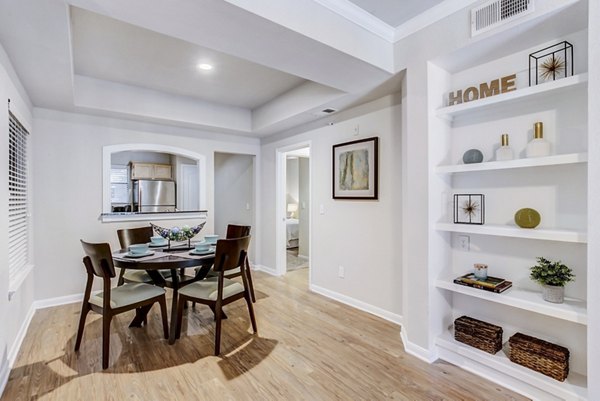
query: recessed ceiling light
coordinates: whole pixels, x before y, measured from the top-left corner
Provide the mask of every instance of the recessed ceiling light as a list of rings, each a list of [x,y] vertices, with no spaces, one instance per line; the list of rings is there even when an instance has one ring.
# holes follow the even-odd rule
[[[213,66],[210,64],[205,63],[201,63],[197,65],[198,69],[208,71],[213,69]]]

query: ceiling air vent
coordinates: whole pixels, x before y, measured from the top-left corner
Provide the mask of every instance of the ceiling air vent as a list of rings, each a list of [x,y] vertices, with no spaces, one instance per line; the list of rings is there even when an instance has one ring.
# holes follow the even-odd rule
[[[472,37],[500,26],[522,16],[532,13],[534,10],[534,0],[493,0],[476,7],[471,10],[471,35]]]

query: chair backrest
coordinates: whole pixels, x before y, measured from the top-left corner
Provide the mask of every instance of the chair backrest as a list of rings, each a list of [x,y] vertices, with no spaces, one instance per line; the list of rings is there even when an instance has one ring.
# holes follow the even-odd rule
[[[105,277],[105,272],[108,272],[108,278],[112,278],[116,276],[113,262],[111,249],[109,243],[88,243],[80,239],[84,251],[88,258],[93,270],[94,275],[101,277]]]
[[[246,226],[229,224],[227,227],[226,238],[227,239],[240,238],[245,237],[250,235],[251,226]]]
[[[239,238],[218,240],[215,253],[214,271],[218,272],[230,270],[242,266],[246,257],[248,248],[250,241],[250,236],[249,236]]]
[[[142,227],[116,230],[121,248],[122,249],[127,249],[130,245],[135,244],[147,243],[151,241],[151,237],[153,236],[153,230],[151,226]]]

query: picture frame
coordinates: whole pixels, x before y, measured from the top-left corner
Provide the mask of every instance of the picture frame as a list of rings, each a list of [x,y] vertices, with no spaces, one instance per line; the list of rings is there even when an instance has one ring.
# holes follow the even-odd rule
[[[334,145],[332,149],[332,181],[333,185],[332,192],[333,199],[378,200],[378,137],[371,137],[363,139],[342,143]]]
[[[454,224],[468,224],[483,225],[485,222],[485,196],[482,194],[454,194]]]

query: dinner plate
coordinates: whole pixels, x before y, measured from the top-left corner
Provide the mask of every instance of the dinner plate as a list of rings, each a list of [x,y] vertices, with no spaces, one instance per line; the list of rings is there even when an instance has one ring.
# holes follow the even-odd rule
[[[148,251],[148,252],[141,254],[133,254],[130,252],[125,253],[123,256],[129,258],[140,258],[153,255],[156,253],[153,251]]]
[[[210,254],[215,252],[215,249],[213,248],[209,248],[208,250],[202,251],[198,251],[194,250],[189,253],[192,255],[205,255]]]

